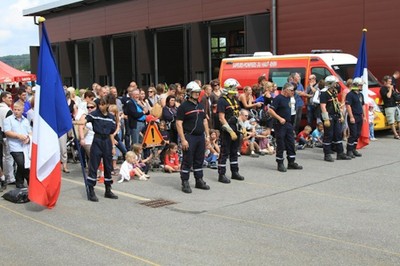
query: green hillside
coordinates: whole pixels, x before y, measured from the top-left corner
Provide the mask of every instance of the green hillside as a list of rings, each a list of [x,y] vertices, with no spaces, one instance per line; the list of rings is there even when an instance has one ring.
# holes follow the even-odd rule
[[[1,61],[11,66],[20,70],[24,70],[29,71],[30,69],[30,55],[28,54],[25,54],[21,55],[12,55],[0,57],[0,61]]]

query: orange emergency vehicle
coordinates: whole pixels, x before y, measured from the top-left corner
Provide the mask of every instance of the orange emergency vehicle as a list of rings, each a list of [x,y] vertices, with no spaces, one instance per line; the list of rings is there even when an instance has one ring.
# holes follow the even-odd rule
[[[317,81],[323,79],[327,76],[332,75],[338,77],[342,92],[346,88],[345,81],[353,76],[357,62],[357,58],[349,54],[343,53],[339,50],[314,50],[308,54],[298,54],[274,55],[269,52],[256,52],[254,55],[238,56],[223,59],[221,63],[219,75],[220,85],[228,78],[234,78],[240,83],[242,87],[256,85],[259,77],[263,75],[269,80],[277,84],[279,90],[286,82],[290,74],[296,72],[300,74],[302,78],[301,82],[305,89],[308,85],[308,79],[309,75],[313,74],[317,77]],[[380,83],[369,71],[368,84],[369,89],[368,94],[370,100],[366,99],[365,102],[370,102],[374,105],[377,115],[374,121],[374,130],[381,130],[389,128],[383,113],[382,100],[379,93],[380,87]]]

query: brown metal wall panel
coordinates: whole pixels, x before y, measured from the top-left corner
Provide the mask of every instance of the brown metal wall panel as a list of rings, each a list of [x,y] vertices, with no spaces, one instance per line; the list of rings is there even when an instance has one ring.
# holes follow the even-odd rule
[[[373,1],[354,0],[352,1],[341,0],[333,1],[326,0],[314,1],[304,1],[288,0],[283,3],[278,1],[278,36],[277,45],[279,54],[308,52],[312,49],[342,49],[343,51],[357,56],[362,34],[363,22],[365,20],[365,26],[368,30],[367,35],[368,67],[380,80],[384,74],[391,74],[394,70],[399,69],[400,59],[400,49],[396,49],[396,45],[398,38],[396,34],[397,30],[400,26],[400,21],[397,14],[400,9],[400,1],[389,0]],[[362,7],[365,2],[365,8]]]
[[[70,39],[74,40],[105,35],[109,35],[146,29],[157,28],[210,20],[227,18],[250,14],[262,13],[269,9],[271,4],[271,0],[250,0],[246,1],[240,0],[221,0],[217,1],[205,0],[138,0],[112,4],[98,7],[78,9],[47,15],[47,22],[49,34],[52,36],[52,42],[57,42],[66,41]]]
[[[106,34],[108,35],[118,33],[128,32],[147,28],[149,19],[148,4],[146,0],[140,0],[138,1],[130,1],[108,6],[105,10],[106,28]]]
[[[157,0],[155,1],[149,1],[149,27],[152,28],[163,27],[167,26],[183,24],[191,22],[201,21],[202,17],[201,0],[173,0],[167,1]]]
[[[71,23],[71,39],[83,39],[88,37],[86,36],[102,36],[106,34],[105,29],[105,12],[104,8],[97,8],[99,9],[94,9],[74,14],[71,18],[70,25]]]
[[[400,1],[392,0],[369,1],[365,0],[338,0],[334,1],[328,0],[286,0],[277,2],[277,48],[279,54],[288,53],[308,52],[312,49],[326,49],[333,48],[340,49],[357,56],[361,37],[361,31],[364,25],[368,28],[367,39],[369,67],[379,78],[399,68],[400,60],[400,49],[395,48],[398,41],[396,32],[400,25],[400,21],[397,14],[400,9]],[[271,0],[167,0],[137,0],[116,3],[103,6],[69,10],[62,13],[54,13],[48,16],[47,26],[51,41],[56,42],[129,32],[150,28],[155,28],[235,17],[266,12],[271,9]]]
[[[70,21],[70,17],[68,16],[61,16],[59,17],[53,17],[47,20],[46,23],[46,28],[48,32],[50,41],[55,42],[68,41],[71,37]]]
[[[398,41],[399,43],[398,30],[400,27],[400,21],[398,15],[400,8],[400,1],[382,0],[378,1],[368,1],[366,8],[366,25],[368,30],[367,35],[368,63],[370,67],[380,81],[384,75],[391,75],[396,70],[400,70],[400,49],[398,49]]]
[[[241,0],[217,0],[219,1],[211,0],[202,0],[203,9],[202,12],[203,16],[203,20],[207,20],[220,19],[229,17],[233,17],[259,13],[264,13],[268,10],[271,10],[271,0],[249,0],[245,1]]]

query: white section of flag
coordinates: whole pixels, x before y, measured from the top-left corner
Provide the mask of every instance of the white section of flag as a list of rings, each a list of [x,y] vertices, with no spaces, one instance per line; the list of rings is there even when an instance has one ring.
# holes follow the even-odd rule
[[[58,135],[39,114],[40,106],[40,100],[36,101],[35,101],[33,129],[33,134],[32,139],[33,143],[37,145],[37,173],[36,173],[38,180],[42,182],[43,180],[47,178],[54,169],[56,165],[60,163],[60,149]],[[40,99],[40,86],[36,86],[35,99]],[[58,145],[53,145],[56,143]]]

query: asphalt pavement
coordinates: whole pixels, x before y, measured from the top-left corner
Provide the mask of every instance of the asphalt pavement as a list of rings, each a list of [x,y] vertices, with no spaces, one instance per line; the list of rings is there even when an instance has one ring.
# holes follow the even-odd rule
[[[150,172],[150,181],[131,181],[113,185],[113,190],[120,198],[116,200],[103,198],[104,186],[98,183],[95,190],[99,198],[97,203],[87,201],[80,166],[76,164],[70,164],[71,174],[63,173],[61,193],[55,209],[45,209],[32,203],[16,204],[0,199],[0,219],[2,226],[0,232],[0,265],[213,265],[400,265],[400,176],[399,140],[395,140],[389,132],[377,133],[377,140],[360,151],[363,156],[349,161],[324,162],[321,148],[308,148],[297,152],[297,162],[303,166],[304,170],[290,170],[283,174],[276,170],[275,156],[266,155],[258,158],[240,157],[240,173],[247,178],[243,181],[234,181],[230,184],[217,183],[217,170],[204,169],[205,180],[212,188],[208,191],[195,189],[193,175],[191,174],[192,195],[181,192],[179,174],[168,174],[158,171]],[[154,208],[144,205],[154,200],[169,201],[170,205]]]

